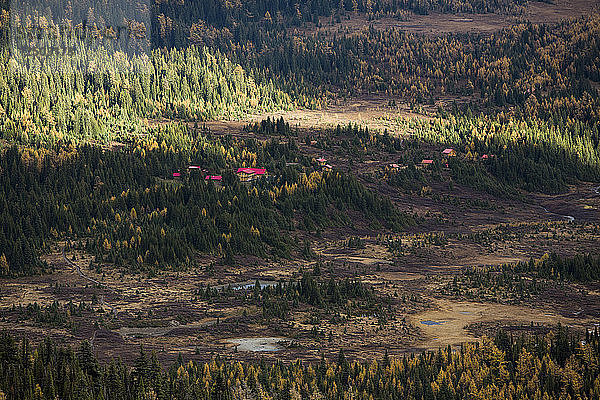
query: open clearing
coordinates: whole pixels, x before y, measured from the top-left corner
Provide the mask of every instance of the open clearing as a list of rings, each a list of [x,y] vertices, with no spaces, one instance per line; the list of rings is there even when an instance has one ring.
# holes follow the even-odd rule
[[[437,35],[451,33],[480,33],[489,34],[516,24],[528,22],[534,23],[555,24],[567,18],[575,18],[589,13],[600,6],[600,1],[596,0],[587,1],[583,0],[558,0],[553,2],[529,1],[522,12],[514,15],[499,13],[478,14],[470,13],[446,14],[435,12],[428,15],[420,15],[412,13],[408,13],[405,19],[383,18],[370,21],[363,15],[348,16],[337,23],[333,23],[331,18],[320,18],[320,28],[313,27],[297,32],[301,34],[323,33],[332,34],[342,32],[353,33],[370,26],[376,29],[397,29],[417,34]]]
[[[285,340],[284,338],[272,337],[264,337],[260,338],[242,338],[232,339],[231,341],[235,346],[236,351],[261,352],[267,352],[280,351],[284,349],[279,343]]]
[[[591,319],[573,319],[558,315],[551,310],[542,310],[531,307],[456,301],[444,299],[435,300],[434,309],[410,316],[412,324],[421,323],[420,328],[423,333],[423,344],[425,348],[434,350],[438,348],[476,340],[481,338],[468,329],[473,325],[484,322],[501,327],[520,327],[526,330],[532,326],[551,326],[560,323],[580,330],[593,328],[599,322],[599,318]],[[440,323],[422,323],[430,321]]]

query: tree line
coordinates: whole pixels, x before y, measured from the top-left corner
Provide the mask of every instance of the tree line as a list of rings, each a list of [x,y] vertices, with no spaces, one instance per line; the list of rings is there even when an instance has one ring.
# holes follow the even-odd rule
[[[201,399],[275,398],[280,399],[312,398],[337,399],[347,398],[368,399],[376,398],[399,399],[448,399],[598,398],[600,394],[599,359],[600,341],[597,329],[586,333],[585,340],[559,325],[547,337],[533,336],[516,337],[501,330],[494,340],[485,339],[480,343],[465,344],[456,349],[447,348],[399,357],[385,356],[381,359],[362,362],[349,360],[341,349],[336,360],[323,359],[317,363],[246,362],[217,358],[207,362],[185,362],[183,355],[166,369],[159,363],[156,354],[141,350],[132,367],[117,359],[101,365],[95,357],[89,343],[85,341],[77,348],[57,346],[48,339],[34,348],[25,338],[19,343],[7,332],[0,334],[0,397],[10,400],[49,399]]]
[[[541,277],[556,280],[567,280],[581,282],[595,282],[600,281],[600,256],[596,256],[592,254],[578,254],[571,257],[562,257],[553,252],[545,255],[537,260],[531,259],[526,263],[521,263],[515,267],[516,272],[522,271],[536,274]]]

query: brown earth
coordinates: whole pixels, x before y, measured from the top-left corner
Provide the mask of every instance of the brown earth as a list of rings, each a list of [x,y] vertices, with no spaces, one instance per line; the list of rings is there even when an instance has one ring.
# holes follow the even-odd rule
[[[567,18],[574,18],[591,13],[600,7],[600,1],[596,0],[587,1],[583,0],[558,0],[551,3],[539,1],[529,1],[522,12],[515,15],[500,13],[476,14],[469,13],[445,14],[434,12],[428,15],[408,14],[406,20],[400,20],[393,18],[385,18],[369,21],[365,15],[357,15],[347,16],[338,23],[332,23],[332,18],[321,18],[319,28],[312,27],[308,29],[298,30],[297,33],[302,35],[320,33],[332,34],[339,33],[354,33],[369,27],[382,30],[389,29],[397,29],[417,34],[437,35],[451,33],[479,33],[490,34],[516,24],[528,22],[539,24],[555,24]]]

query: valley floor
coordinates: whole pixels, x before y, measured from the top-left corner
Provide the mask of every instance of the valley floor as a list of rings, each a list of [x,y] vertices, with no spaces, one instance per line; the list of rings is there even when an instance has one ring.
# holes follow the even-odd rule
[[[317,360],[323,355],[334,358],[341,347],[352,358],[369,359],[384,353],[397,354],[460,344],[494,334],[498,326],[513,332],[543,332],[559,323],[581,330],[597,326],[600,321],[600,286],[547,281],[537,293],[521,293],[483,288],[457,295],[446,290],[452,281],[463,273],[465,267],[492,266],[537,258],[554,251],[563,256],[600,251],[600,231],[598,227],[600,200],[596,185],[580,183],[561,195],[528,195],[521,199],[501,199],[458,185],[451,188],[443,182],[432,184],[427,194],[401,191],[386,184],[371,181],[369,172],[391,161],[377,154],[356,158],[350,163],[334,150],[326,151],[301,143],[301,150],[308,155],[326,157],[335,169],[342,169],[355,175],[372,190],[387,195],[401,209],[423,217],[422,221],[408,231],[391,237],[372,228],[368,222],[357,218],[351,230],[334,228],[309,236],[316,257],[312,260],[265,260],[237,257],[235,266],[228,266],[209,256],[197,260],[198,269],[184,272],[166,272],[157,277],[131,276],[115,269],[104,269],[101,274],[89,269],[91,255],[69,249],[66,242],[57,242],[45,259],[55,270],[49,275],[3,281],[0,293],[0,328],[37,342],[49,336],[61,344],[90,340],[98,357],[105,360],[115,357],[131,360],[138,354],[140,346],[156,351],[161,361],[173,360],[181,353],[188,359],[206,359],[219,355],[241,359],[267,358]],[[384,322],[372,315],[333,315],[305,306],[294,308],[287,320],[263,319],[261,309],[241,295],[206,300],[197,294],[199,288],[208,285],[212,287],[256,280],[275,281],[300,277],[300,270],[313,270],[319,258],[324,276],[338,278],[358,278],[374,287],[376,293],[391,300],[381,306],[390,310]],[[27,317],[19,305],[50,304],[54,301],[92,304],[91,308],[73,316],[71,326],[51,326]],[[242,123],[208,123],[213,134],[239,133]],[[299,141],[314,128],[308,115],[298,117]],[[393,252],[387,246],[388,241],[400,239],[402,250]],[[347,242],[350,236],[361,238],[362,246],[352,249]],[[335,122],[335,108],[325,119]],[[214,271],[206,268],[214,262]]]

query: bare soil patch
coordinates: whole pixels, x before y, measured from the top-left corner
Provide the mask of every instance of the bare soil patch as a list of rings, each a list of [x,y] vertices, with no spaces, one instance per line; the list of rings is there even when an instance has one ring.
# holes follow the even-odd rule
[[[529,1],[525,7],[524,12],[513,15],[501,13],[476,14],[472,13],[444,14],[435,11],[427,15],[421,15],[410,13],[404,21],[393,18],[385,18],[369,21],[365,15],[357,15],[347,16],[338,23],[333,23],[331,18],[321,18],[319,28],[312,27],[298,32],[300,34],[308,34],[323,33],[332,35],[342,33],[356,33],[368,27],[382,30],[391,29],[396,29],[416,34],[437,35],[452,33],[477,33],[490,34],[516,24],[528,22],[539,24],[555,24],[567,18],[575,18],[592,12],[600,7],[600,1],[596,0],[589,1],[581,0],[558,0],[551,3],[540,1]]]
[[[493,336],[496,330],[486,329],[476,329],[476,327],[491,326],[496,328],[515,329],[519,327],[524,330],[528,330],[532,326],[544,326],[546,330],[558,323],[580,329],[591,329],[598,320],[592,319],[576,319],[564,317],[550,309],[546,310],[531,307],[486,303],[475,303],[440,299],[435,301],[435,308],[409,317],[413,324],[420,324],[420,328],[423,333],[421,344],[424,348],[433,349],[478,340],[485,334]],[[422,324],[423,321],[436,321],[442,323],[432,324]]]

